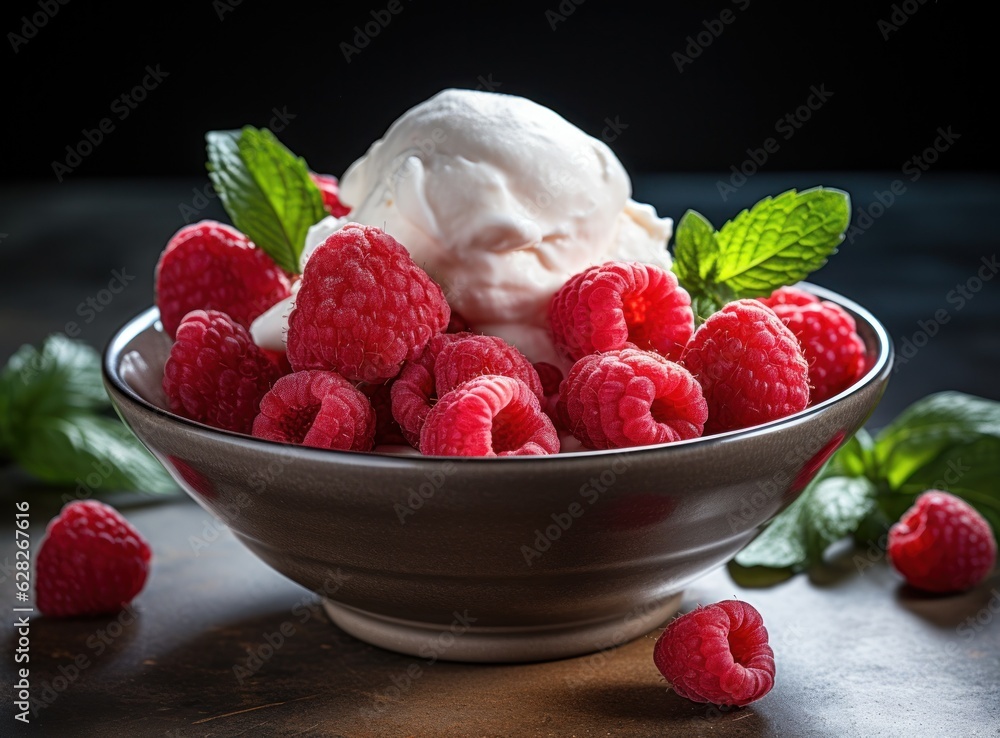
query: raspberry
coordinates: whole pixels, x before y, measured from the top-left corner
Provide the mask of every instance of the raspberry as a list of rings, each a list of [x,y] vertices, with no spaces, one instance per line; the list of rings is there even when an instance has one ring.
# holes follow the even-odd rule
[[[36,605],[44,615],[60,617],[114,613],[130,602],[143,588],[148,575],[151,551],[146,541],[115,509],[101,502],[89,500],[69,502],[49,524],[37,554],[35,580]]]
[[[323,200],[324,209],[331,215],[338,218],[346,215],[350,212],[350,208],[342,204],[339,195],[339,184],[337,178],[331,175],[327,175],[314,173],[310,173],[310,177],[320,190]]]
[[[375,427],[374,446],[386,445],[403,446],[410,445],[392,413],[391,398],[391,390],[394,380],[387,383],[375,384],[361,383],[358,388],[362,391],[369,400],[375,413]]]
[[[450,310],[441,290],[422,269],[415,264],[404,247],[377,227],[348,223],[317,247],[306,263],[295,305],[290,315],[286,354],[295,371],[310,369],[334,370],[350,381],[380,382],[396,376],[405,361],[418,356],[433,336],[444,330],[450,320]]]
[[[653,352],[627,348],[619,351],[587,355],[575,363],[562,386],[558,403],[559,416],[569,431],[587,447],[595,449],[623,448],[684,440],[700,436],[708,415],[708,409],[699,384],[685,368]]]
[[[171,239],[161,255],[156,268],[156,301],[164,331],[173,338],[182,318],[192,310],[218,310],[226,313],[246,329],[255,319],[273,305],[290,294],[289,278],[263,250],[259,249],[243,234],[224,224],[207,220],[181,228]]]
[[[260,402],[260,411],[253,423],[252,432],[256,438],[328,449],[367,451],[372,449],[375,430],[375,413],[366,396],[352,384],[333,371],[308,370],[287,375],[279,379]]]
[[[221,312],[196,310],[186,315],[180,325],[164,369],[163,386],[171,411],[179,415],[217,428],[249,434],[261,399],[282,373],[281,369],[255,345],[246,329]]]
[[[744,299],[730,303],[711,316],[697,329],[680,360],[701,383],[708,406],[708,420],[705,426],[706,435],[752,426],[781,418],[807,407],[809,399],[808,368],[797,339],[771,309],[754,300]]]
[[[676,619],[668,625],[655,643],[653,659],[656,666],[678,695],[696,702],[708,702],[723,706],[744,706],[765,696],[773,688],[775,672],[774,653],[768,642],[768,635],[759,612],[749,604],[738,600],[728,600],[694,610]]]
[[[997,544],[989,524],[976,509],[960,498],[941,490],[929,490],[918,496],[914,504],[888,532],[888,554],[893,565],[911,586],[930,592],[947,593],[968,590],[983,581],[994,567],[997,555]]]
[[[818,303],[819,299],[810,293],[795,287],[781,287],[774,291],[770,296],[758,298],[758,300],[769,307],[774,308],[778,305],[784,305],[803,306]]]
[[[831,302],[824,301],[800,305],[784,303],[773,306],[774,312],[799,340],[803,354],[809,366],[810,404],[819,403],[841,392],[863,376],[867,368],[867,352],[864,342],[856,331],[856,325],[852,316],[839,306]]]
[[[426,455],[459,456],[504,456],[558,454],[560,446],[557,432],[549,419],[542,411],[537,397],[530,387],[519,379],[496,375],[477,376],[445,394],[428,414],[420,435],[420,451]]]
[[[538,374],[540,379],[544,396],[543,409],[553,422],[558,431],[566,430],[558,413],[559,389],[564,376],[562,371],[553,364],[546,362],[535,362],[533,366]]]
[[[454,310],[452,310],[449,322],[445,332],[450,334],[467,332],[471,329],[469,325],[462,315]]]
[[[394,384],[392,392],[393,415],[399,422],[405,437],[414,445],[418,444],[423,423],[434,402],[462,383],[481,375],[501,375],[516,378],[525,383],[542,403],[546,400],[537,371],[521,352],[498,337],[466,333],[436,335],[417,359],[407,363]]]
[[[588,269],[572,277],[553,297],[549,307],[549,320],[555,344],[574,361],[594,352],[618,350],[630,342],[640,349],[657,351],[668,358],[677,359],[694,330],[693,314],[688,293],[680,287],[674,274],[659,267],[635,262],[609,262]]]

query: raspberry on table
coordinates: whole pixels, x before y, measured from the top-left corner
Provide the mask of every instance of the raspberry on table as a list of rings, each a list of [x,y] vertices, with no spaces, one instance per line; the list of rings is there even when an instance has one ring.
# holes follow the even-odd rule
[[[335,176],[323,174],[310,173],[310,177],[320,190],[322,196],[324,209],[331,215],[338,218],[347,215],[351,209],[342,203],[339,196],[339,184],[338,180]]]
[[[440,288],[413,260],[402,244],[378,228],[349,222],[315,249],[306,264],[294,308],[289,317],[287,356],[295,371],[314,369],[336,371],[348,380],[376,383],[396,377],[405,361],[415,358],[433,337],[445,330],[450,318],[450,309]]]
[[[328,449],[366,451],[372,450],[375,432],[375,412],[367,397],[350,382],[333,371],[307,370],[287,375],[279,379],[260,402],[260,411],[253,422],[252,435],[262,439]]]
[[[290,294],[289,278],[264,251],[256,247],[245,235],[222,223],[207,220],[181,228],[169,241],[156,266],[156,301],[164,331],[173,338],[182,318],[192,310],[217,310],[226,313],[245,328],[270,307]]]
[[[727,600],[695,610],[679,617],[669,624],[656,641],[653,656],[654,664],[678,695],[693,701],[728,706],[744,706],[761,698],[771,690],[774,684],[775,670],[774,653],[768,642],[768,634],[760,614],[753,606],[738,600]]]
[[[261,399],[282,374],[282,369],[255,344],[244,327],[222,312],[196,310],[185,316],[179,326],[164,369],[163,386],[171,412],[216,428],[249,434]]]
[[[808,367],[797,338],[773,311],[756,300],[742,299],[728,304],[708,318],[693,335],[680,360],[701,384],[708,407],[708,419],[705,425],[705,435],[744,428],[778,419],[807,408],[809,400],[809,384]]]
[[[773,306],[774,312],[798,339],[809,368],[810,404],[816,404],[836,395],[853,384],[864,375],[867,369],[867,350],[863,340],[857,332],[854,318],[841,307],[829,301],[816,301],[804,305],[780,303]]]
[[[620,349],[630,342],[640,349],[656,351],[670,359],[678,358],[694,330],[694,318],[688,293],[680,286],[674,274],[657,266],[633,262],[608,262],[588,269],[572,277],[553,297],[549,307],[549,320],[554,342],[570,359],[577,360],[587,354]]]
[[[485,457],[554,454],[559,452],[560,446],[558,435],[550,419],[541,409],[538,398],[529,386],[519,379],[496,375],[483,375],[465,382],[441,397],[428,414],[420,435],[420,450],[424,455]]]
[[[588,448],[597,449],[621,448],[678,441],[700,436],[708,416],[708,407],[700,386],[688,370],[654,352],[627,348],[622,350],[585,356],[575,363],[562,385],[558,402],[558,414],[567,429]]]
[[[150,547],[140,533],[112,507],[97,501],[70,501],[49,524],[36,556],[35,599],[38,608],[44,615],[57,617],[98,615],[117,612],[141,591],[147,579],[151,557]]]
[[[412,445],[418,446],[423,423],[435,401],[462,383],[481,375],[501,375],[516,378],[525,383],[542,403],[546,399],[537,371],[521,352],[498,337],[469,333],[435,335],[420,355],[406,364],[393,385],[392,394],[392,413],[400,424],[403,434]]]
[[[914,504],[890,529],[888,537],[888,553],[891,563],[910,585],[922,590],[934,593],[951,593],[970,589],[984,580],[994,568],[997,556],[997,543],[988,521],[973,507],[959,497],[940,490],[928,490],[917,497]]]

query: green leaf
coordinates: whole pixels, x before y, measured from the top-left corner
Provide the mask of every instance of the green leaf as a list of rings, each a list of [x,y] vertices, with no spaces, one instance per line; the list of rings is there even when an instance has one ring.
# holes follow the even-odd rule
[[[206,134],[208,165],[211,181],[234,225],[274,259],[277,264],[290,273],[299,273],[299,261],[308,228],[326,216],[321,193],[311,178],[305,162],[290,151],[268,130],[246,126],[240,131],[214,131]]]
[[[771,522],[756,538],[736,555],[735,562],[741,566],[798,569],[805,562],[807,555],[804,534],[804,510],[808,497],[809,487],[793,503],[775,518]]]
[[[680,282],[689,292],[700,290],[706,283],[713,280],[719,249],[713,225],[703,216],[694,210],[688,210],[680,220],[675,237],[675,245],[673,269]]]
[[[716,281],[730,289],[736,298],[768,295],[776,288],[800,281],[825,264],[828,258],[842,241],[850,220],[850,200],[848,194],[839,190],[819,187],[799,193],[791,190],[773,198],[766,198],[722,226],[716,237],[719,251],[716,267]]]
[[[910,406],[877,436],[875,454],[879,467],[884,470],[884,478],[892,489],[898,489],[919,470],[932,462],[952,447],[973,444],[984,437],[1000,439],[1000,403],[958,392],[942,392],[922,399]],[[993,470],[1000,474],[1000,456]]]
[[[868,477],[872,479],[877,479],[876,469],[877,465],[874,453],[875,441],[863,427],[840,448],[831,460],[829,471],[831,475],[850,477]]]
[[[59,417],[51,416],[38,419],[32,426],[31,434],[19,451],[17,460],[25,470],[47,483],[81,486],[90,491],[137,490],[160,493],[176,490],[176,486],[162,466],[147,451],[123,424],[114,419],[81,413]]]

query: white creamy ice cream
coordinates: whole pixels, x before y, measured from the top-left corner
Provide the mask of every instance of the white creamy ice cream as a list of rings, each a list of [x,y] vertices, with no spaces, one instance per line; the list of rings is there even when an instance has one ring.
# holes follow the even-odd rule
[[[520,347],[533,361],[556,359],[545,328],[546,304],[568,278],[592,265],[616,259],[641,261],[670,267],[666,244],[672,232],[672,220],[659,218],[651,206],[632,202],[630,178],[611,150],[552,111],[522,97],[451,88],[408,110],[340,179],[341,200],[353,208],[347,218],[328,218],[310,229],[302,259],[344,223],[351,221],[378,226],[397,239],[442,287],[451,305],[475,330],[498,335]],[[290,305],[278,305],[256,321],[251,331],[258,344],[279,349],[285,333]]]

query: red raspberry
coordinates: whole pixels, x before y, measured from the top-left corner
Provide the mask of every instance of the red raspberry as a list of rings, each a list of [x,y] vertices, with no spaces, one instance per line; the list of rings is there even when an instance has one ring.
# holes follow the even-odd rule
[[[338,218],[346,215],[350,212],[350,208],[342,204],[339,195],[339,185],[338,180],[335,176],[314,173],[310,173],[310,176],[319,189],[322,195],[324,208],[330,215]]]
[[[405,446],[410,445],[393,415],[391,403],[391,390],[394,380],[386,383],[376,384],[361,383],[358,388],[362,391],[369,400],[375,413],[375,428],[374,445],[400,445]]]
[[[253,423],[252,434],[256,437],[274,441],[327,449],[368,451],[372,449],[375,430],[375,413],[366,396],[350,382],[333,371],[307,370],[287,375],[279,379],[260,402],[260,411]]]
[[[768,642],[768,634],[759,612],[749,604],[738,600],[728,600],[691,611],[671,622],[656,641],[653,658],[655,665],[677,694],[695,702],[707,702],[725,706],[744,706],[765,696],[773,688],[775,672],[774,653]]]
[[[252,321],[273,305],[290,294],[289,278],[263,250],[257,248],[246,236],[227,225],[207,220],[183,228],[174,235],[161,255],[156,270],[156,300],[164,330],[170,337],[174,336],[182,318],[192,310],[218,310],[226,313],[242,326],[249,328]]]
[[[521,352],[498,337],[466,333],[453,334],[441,334],[433,338],[420,356],[406,364],[393,386],[392,395],[393,415],[399,422],[405,437],[414,445],[418,444],[423,423],[435,401],[462,383],[481,375],[501,375],[516,378],[525,383],[542,403],[546,400],[537,371]]]
[[[44,615],[60,617],[114,613],[130,602],[142,589],[147,578],[151,556],[150,547],[140,534],[113,508],[101,502],[90,500],[69,502],[49,524],[37,554],[35,580],[36,605]]]
[[[444,330],[450,320],[450,309],[440,288],[411,258],[406,249],[393,238],[376,227],[348,223],[316,248],[306,264],[295,306],[290,315],[287,348],[288,359],[296,371],[311,369],[333,370],[352,381],[381,382],[397,375],[404,361],[416,358],[434,335]]]
[[[555,344],[574,361],[594,352],[618,350],[630,342],[640,349],[657,351],[668,358],[677,359],[694,330],[694,320],[688,293],[681,287],[673,274],[659,267],[635,262],[610,262],[587,269],[573,277],[554,295],[549,308],[549,319]]]
[[[535,362],[533,366],[538,374],[544,395],[543,409],[553,422],[558,431],[566,431],[558,412],[559,388],[564,377],[563,372],[553,364],[546,362]]]
[[[803,354],[809,366],[810,404],[819,403],[841,392],[863,376],[867,368],[867,352],[864,342],[856,331],[856,324],[852,316],[839,306],[831,302],[823,301],[804,305],[778,304],[773,307],[774,312],[799,340]]]
[[[698,328],[684,352],[682,362],[701,383],[708,406],[708,419],[704,433],[711,434],[752,426],[784,417],[807,407],[809,399],[808,367],[797,339],[771,309],[754,300],[745,299],[732,302],[711,316]]]
[[[196,310],[188,314],[181,323],[164,369],[163,385],[172,413],[218,428],[249,434],[261,399],[282,373],[280,368],[255,345],[246,329],[221,312]]]
[[[571,433],[587,447],[597,449],[621,448],[671,442],[700,436],[709,413],[700,385],[686,369],[654,352],[627,348],[619,351],[588,355],[576,362],[562,386],[558,403],[559,416]]]
[[[420,451],[426,455],[453,456],[496,456],[541,455],[558,453],[560,446],[558,435],[551,421],[542,411],[537,396],[528,385],[516,378],[496,375],[477,376],[445,394],[428,414],[420,436]]]
[[[803,306],[818,303],[819,299],[810,293],[795,287],[781,287],[774,291],[770,296],[758,298],[758,300],[769,307],[774,308],[778,305],[786,305]]]
[[[985,579],[993,569],[997,556],[997,544],[989,524],[976,509],[960,498],[941,490],[929,490],[918,496],[914,504],[888,532],[888,554],[893,565],[912,586],[929,592],[940,593],[958,592],[970,589]]]

